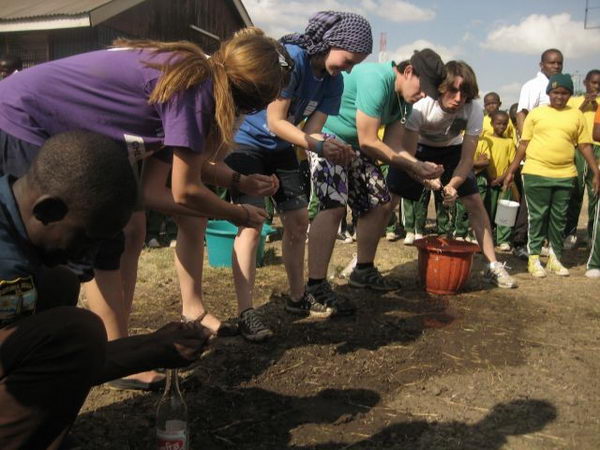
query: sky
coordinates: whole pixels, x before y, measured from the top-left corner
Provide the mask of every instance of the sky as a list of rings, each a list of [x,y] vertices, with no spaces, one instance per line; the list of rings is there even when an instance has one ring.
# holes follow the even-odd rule
[[[254,24],[264,29],[269,35],[278,38],[287,33],[303,31],[311,15],[318,11],[329,10],[355,12],[367,18],[372,26],[374,38],[374,52],[366,61],[378,61],[380,57],[380,35],[386,33],[387,48],[382,60],[400,61],[409,57],[414,50],[428,47],[437,51],[444,60],[457,59],[464,60],[472,66],[477,76],[481,96],[490,91],[499,92],[504,109],[517,102],[521,85],[535,76],[539,68],[540,55],[545,49],[555,47],[563,52],[565,59],[563,72],[572,74],[577,88],[589,70],[600,68],[600,0],[588,0],[587,29],[584,25],[586,18],[586,0],[505,0],[501,1],[479,0],[422,0],[414,1],[392,0],[242,0]]]

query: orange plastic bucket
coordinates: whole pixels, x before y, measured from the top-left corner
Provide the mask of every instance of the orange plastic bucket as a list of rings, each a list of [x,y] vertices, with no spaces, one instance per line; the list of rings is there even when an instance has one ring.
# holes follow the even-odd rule
[[[418,262],[420,279],[428,293],[440,295],[454,295],[461,289],[469,278],[474,253],[478,251],[480,246],[467,242],[435,237],[427,237],[415,241],[414,245],[419,249]]]

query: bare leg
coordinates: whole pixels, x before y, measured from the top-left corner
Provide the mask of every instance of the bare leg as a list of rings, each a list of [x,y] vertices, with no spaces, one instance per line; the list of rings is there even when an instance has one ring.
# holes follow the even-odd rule
[[[283,259],[287,274],[290,288],[290,296],[294,299],[299,299],[303,296],[305,283],[304,276],[304,258],[305,250],[306,232],[308,225],[308,214],[306,208],[281,213],[281,218],[284,228],[282,247]]]
[[[105,326],[109,341],[128,336],[128,325],[137,277],[137,267],[145,236],[145,214],[141,211],[133,214],[124,230],[125,238],[125,250],[121,257],[121,269],[114,271],[95,270],[95,279],[85,284],[86,297],[91,310],[100,316]],[[128,378],[134,378],[144,382],[150,382],[163,377],[154,370],[133,375]]]
[[[202,295],[202,283],[204,248],[204,236],[207,223],[207,218],[188,217],[181,216],[176,218],[178,227],[177,242],[175,253],[175,264],[179,281],[182,299],[182,315],[188,319],[194,319],[205,313]],[[221,322],[214,316],[208,313],[201,322],[214,333],[219,329]]]
[[[246,228],[240,227],[234,243],[233,258],[233,274],[238,303],[238,314],[253,306],[253,293],[256,271],[256,254],[260,239],[260,231],[254,228]]]
[[[389,218],[390,213],[392,210],[389,203],[377,206],[358,219],[357,230],[357,263],[373,263],[380,238]]]
[[[312,222],[309,233],[308,256],[308,266],[309,278],[318,279],[326,279],[328,267],[331,258],[339,225],[342,218],[346,210],[343,206],[338,208],[328,209],[319,212]]]
[[[490,263],[497,261],[494,246],[492,233],[489,218],[485,209],[480,195],[477,193],[460,198],[462,202],[469,214],[469,220],[475,234],[478,243],[481,248],[484,255]]]

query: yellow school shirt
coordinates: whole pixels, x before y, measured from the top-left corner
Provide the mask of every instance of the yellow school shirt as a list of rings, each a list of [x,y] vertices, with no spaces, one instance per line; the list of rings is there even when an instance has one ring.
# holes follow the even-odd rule
[[[596,113],[595,110],[590,110],[583,112],[583,113],[591,134],[593,130],[594,120]],[[584,101],[585,97],[583,96],[579,96],[575,97],[571,97],[568,102],[568,106],[571,106],[575,108],[579,109]],[[600,145],[600,142],[593,141],[595,145]],[[596,101],[600,101],[600,97],[599,99]]]
[[[481,156],[485,155],[489,161],[491,156],[490,151],[490,141],[485,137],[481,137],[478,142],[476,150],[474,156],[474,162]],[[473,169],[477,175],[487,169],[485,168],[476,169],[474,166]]]
[[[510,164],[514,159],[516,151],[514,142],[512,138],[505,137],[501,138],[493,135],[485,137],[490,141],[490,163],[487,168],[487,173],[492,180],[505,173]]]
[[[491,118],[489,115],[485,115],[483,120],[483,124],[481,136],[493,136],[494,132],[493,127],[491,122]],[[511,121],[509,119],[507,128],[503,134],[503,137],[508,138],[514,139],[516,137],[516,133],[513,126]]]
[[[567,106],[560,111],[545,104],[534,109],[527,115],[524,123],[522,139],[529,142],[526,152],[526,158],[522,173],[542,176],[552,178],[562,178],[575,177],[577,173],[574,161],[575,147],[579,144],[592,143],[591,133],[582,112],[579,109]]]

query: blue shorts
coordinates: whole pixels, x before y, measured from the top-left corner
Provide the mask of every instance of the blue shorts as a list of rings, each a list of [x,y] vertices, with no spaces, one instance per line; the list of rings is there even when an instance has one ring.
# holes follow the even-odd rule
[[[460,161],[462,145],[457,145],[442,147],[435,147],[419,144],[417,148],[416,158],[421,161],[428,161],[443,165],[444,171],[440,179],[443,187],[449,182],[454,172]],[[419,199],[424,189],[423,185],[415,180],[402,170],[391,166],[386,180],[389,191],[406,199],[415,201]],[[474,194],[479,193],[474,172],[472,170],[463,183],[457,190],[459,198]]]
[[[94,269],[107,270],[118,270],[120,266],[120,257],[124,250],[124,236],[122,232],[113,239],[102,241],[87,254],[78,261],[70,261],[67,265],[79,278],[81,282],[91,281],[94,275]],[[18,177],[22,176],[26,173],[35,157],[38,153],[40,147],[23,141],[0,130],[0,176],[8,174]]]

